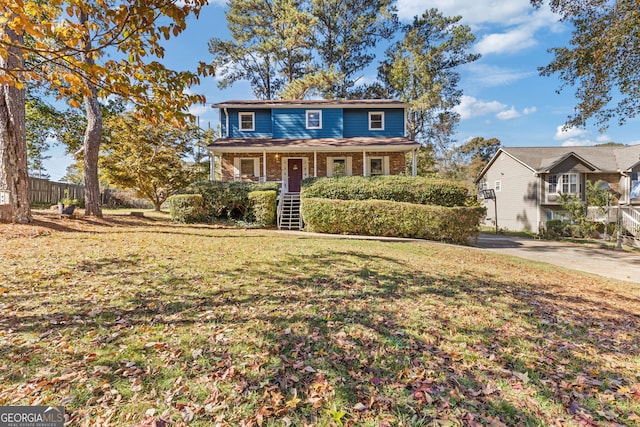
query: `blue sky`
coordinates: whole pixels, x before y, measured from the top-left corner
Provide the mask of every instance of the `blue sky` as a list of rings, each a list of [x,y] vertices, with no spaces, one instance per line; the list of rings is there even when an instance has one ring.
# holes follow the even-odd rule
[[[483,55],[479,60],[462,68],[460,87],[465,92],[458,110],[462,117],[457,129],[456,140],[461,143],[473,137],[498,138],[506,147],[591,145],[611,141],[628,144],[640,143],[640,118],[630,120],[622,128],[613,121],[605,134],[599,134],[597,126],[590,126],[585,129],[562,129],[567,117],[572,114],[575,103],[573,88],[569,87],[557,94],[560,82],[556,77],[540,77],[536,69],[549,63],[551,56],[547,51],[551,47],[567,45],[571,32],[571,25],[558,23],[558,17],[545,8],[533,9],[528,0],[397,0],[398,15],[404,24],[426,9],[435,7],[448,16],[461,15],[463,23],[469,25],[476,36],[474,51]],[[169,67],[180,70],[195,69],[199,61],[211,61],[207,45],[211,37],[229,38],[224,15],[225,0],[210,0],[198,19],[191,18],[186,31],[177,38],[168,42],[164,62]],[[205,94],[208,105],[194,106],[190,112],[200,117],[200,127],[217,126],[218,114],[209,104],[235,99],[254,99],[248,83],[240,82],[227,90],[219,90],[214,76],[202,79],[201,86],[193,88],[193,92]],[[70,160],[64,156],[61,149],[55,149],[46,166],[53,180],[63,177]],[[377,62],[362,74],[363,81],[375,81]],[[382,43],[375,48],[382,54],[387,45]]]

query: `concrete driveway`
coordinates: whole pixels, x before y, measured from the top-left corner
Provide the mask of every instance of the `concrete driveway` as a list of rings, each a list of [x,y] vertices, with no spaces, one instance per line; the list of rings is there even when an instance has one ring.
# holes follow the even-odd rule
[[[640,283],[640,254],[635,252],[628,252],[597,248],[565,242],[530,239],[487,234],[481,234],[478,241],[478,247],[488,250],[552,264],[620,280]]]

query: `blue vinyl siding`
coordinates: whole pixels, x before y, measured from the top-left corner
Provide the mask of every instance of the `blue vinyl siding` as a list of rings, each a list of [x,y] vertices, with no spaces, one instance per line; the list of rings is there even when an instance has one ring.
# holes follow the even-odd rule
[[[229,136],[233,138],[268,138],[272,137],[272,125],[271,110],[267,109],[247,110],[229,109],[229,124],[231,131]],[[255,116],[254,131],[239,131],[238,112],[254,112]],[[226,119],[223,111],[221,111],[222,134],[226,137],[225,121]]]
[[[344,109],[344,137],[400,137],[404,136],[404,109],[377,109]],[[369,111],[384,112],[384,130],[369,130]]]
[[[343,117],[343,113],[342,109],[336,108],[324,109],[310,108],[308,110],[322,110],[322,129],[306,129],[306,113],[307,109],[277,109],[273,110],[273,138],[342,138]]]

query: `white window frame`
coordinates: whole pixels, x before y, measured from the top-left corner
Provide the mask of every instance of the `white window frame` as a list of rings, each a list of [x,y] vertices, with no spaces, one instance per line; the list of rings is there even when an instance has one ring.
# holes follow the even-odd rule
[[[496,192],[500,192],[501,190],[501,180],[496,180],[494,184],[494,191]]]
[[[549,175],[548,179],[547,180],[547,190],[548,194],[558,194],[558,175]],[[553,185],[554,187],[553,192],[551,186]],[[553,179],[556,182],[552,182]]]
[[[260,178],[260,157],[235,157],[234,160],[234,179],[238,180],[244,177],[253,177]],[[253,175],[241,175],[241,164],[242,160],[249,160],[253,161]]]
[[[580,195],[580,174],[576,173],[566,173],[564,174],[558,174],[558,188],[557,193],[572,194]],[[571,191],[571,186],[575,184],[575,191]],[[575,182],[572,183],[572,178],[575,178]],[[567,187],[567,191],[565,191],[565,186]],[[565,184],[565,177],[567,181]]]
[[[385,127],[385,116],[384,112],[380,111],[370,111],[372,112],[368,112],[368,130],[371,131],[384,131]],[[377,128],[372,127],[372,116],[375,115],[380,115],[380,119],[381,127]]]
[[[246,131],[255,131],[255,112],[238,112],[238,125],[239,131],[243,132]],[[251,118],[251,122],[252,126],[249,130],[249,128],[243,128],[242,125],[243,125],[242,118],[244,116],[250,116]]]
[[[322,129],[322,110],[306,110],[305,112],[305,116],[306,128],[309,129]],[[318,115],[318,126],[310,126],[309,122],[309,118],[310,114],[314,114],[315,113],[319,114]]]
[[[389,156],[373,156],[367,158],[367,171],[369,176],[383,176],[388,175],[390,174],[389,167]],[[382,164],[382,174],[380,175],[373,175],[373,171],[372,164],[371,164],[373,160],[381,160]]]
[[[327,157],[327,177],[334,177],[334,160],[345,160],[345,176],[352,176],[352,157],[348,156],[344,157]]]

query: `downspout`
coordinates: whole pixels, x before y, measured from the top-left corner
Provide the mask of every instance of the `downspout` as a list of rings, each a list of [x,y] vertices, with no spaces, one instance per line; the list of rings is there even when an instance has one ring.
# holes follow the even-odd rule
[[[225,114],[225,122],[226,136],[228,139],[230,134],[229,129],[229,117],[228,112],[226,106],[223,110]]]
[[[536,205],[536,211],[538,228],[537,232],[540,236],[542,232],[542,199],[545,194],[546,189],[545,188],[545,182],[543,178],[542,179],[542,174],[535,174],[536,178],[538,178],[537,198]],[[546,221],[545,226],[546,228]]]

